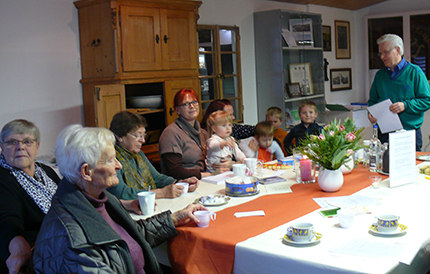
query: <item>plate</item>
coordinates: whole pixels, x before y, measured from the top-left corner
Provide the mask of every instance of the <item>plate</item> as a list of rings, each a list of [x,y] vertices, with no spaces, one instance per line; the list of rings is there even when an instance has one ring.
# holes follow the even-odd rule
[[[288,245],[299,246],[311,246],[320,243],[322,236],[322,234],[315,232],[315,237],[309,242],[297,242],[293,241],[291,237],[287,235],[284,235],[283,240],[284,243]]]
[[[371,225],[369,229],[369,233],[378,236],[404,236],[402,235],[406,234],[407,226],[403,225],[404,224],[399,224],[397,230],[390,232],[386,232],[378,231],[376,225]]]
[[[427,155],[420,155],[416,156],[416,159],[424,161],[430,161],[430,154],[425,154]]]
[[[425,176],[430,176],[423,173],[420,173],[420,169],[428,166],[430,167],[430,163],[428,162],[423,162],[417,165],[416,166],[416,171],[418,175]]]
[[[205,206],[220,206],[228,203],[230,199],[231,198],[224,195],[216,194],[211,195],[203,196],[195,200],[196,203],[199,203]]]

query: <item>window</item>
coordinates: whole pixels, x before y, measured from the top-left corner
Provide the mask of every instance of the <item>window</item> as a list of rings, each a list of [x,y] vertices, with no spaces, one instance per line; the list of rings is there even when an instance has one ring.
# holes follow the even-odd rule
[[[199,65],[201,92],[202,109],[206,110],[209,104],[216,99],[229,99],[233,105],[236,122],[243,122],[243,108],[240,59],[240,43],[239,28],[235,27],[212,25],[197,25],[199,44]]]
[[[421,67],[429,80],[430,78],[430,27],[428,23],[430,19],[430,11],[421,11],[419,12],[414,12],[389,15],[375,15],[367,17],[368,45],[368,51],[369,61],[368,66],[370,70],[374,70],[382,68],[384,66],[377,54],[378,52],[378,46],[376,41],[382,34],[391,33],[396,34],[403,38],[404,44],[404,56],[406,60]]]

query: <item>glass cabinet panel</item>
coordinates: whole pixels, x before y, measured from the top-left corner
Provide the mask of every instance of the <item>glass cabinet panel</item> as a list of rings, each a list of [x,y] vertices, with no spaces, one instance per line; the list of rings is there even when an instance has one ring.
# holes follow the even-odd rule
[[[242,116],[243,110],[242,97],[241,76],[240,72],[239,31],[238,27],[233,27],[213,25],[198,25],[199,49],[199,66],[203,111],[205,111],[210,103],[215,99],[228,99],[232,102],[236,118],[235,122],[243,122]]]
[[[411,46],[410,44],[411,56],[411,62],[419,66],[423,70],[427,77],[427,79],[430,79],[430,64],[429,60],[430,56],[430,14],[423,14],[419,15],[411,15],[410,18]]]
[[[404,37],[403,32],[403,20],[402,16],[395,16],[397,17],[392,17],[376,18],[368,19],[368,37],[369,59],[369,69],[379,69],[385,66],[384,65],[378,54],[379,49],[376,40],[383,35],[388,33],[395,34],[399,35],[400,37]]]

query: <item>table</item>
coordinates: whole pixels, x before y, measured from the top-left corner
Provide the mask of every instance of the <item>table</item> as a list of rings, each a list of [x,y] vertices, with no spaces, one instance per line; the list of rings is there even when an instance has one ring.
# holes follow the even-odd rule
[[[430,188],[430,181],[420,176],[415,184],[394,188],[388,188],[386,180],[379,189],[366,188],[370,183],[368,176],[372,174],[361,166],[345,177],[345,183],[339,192],[331,193],[322,192],[316,184],[292,186],[293,193],[285,194],[268,195],[262,186],[260,195],[244,198],[233,198],[228,205],[210,209],[217,212],[217,220],[211,223],[210,227],[202,229],[191,223],[178,229],[179,235],[168,244],[172,267],[180,273],[344,273],[425,273],[430,267],[429,255],[426,248],[430,240],[430,231],[425,225],[430,207],[430,200],[428,195]],[[330,219],[323,218],[315,210],[320,208],[311,198],[316,197],[325,197],[349,195],[358,191],[361,193],[381,200],[384,204],[372,207],[373,212],[398,212],[401,216],[401,222],[409,227],[406,236],[395,238],[382,238],[369,235],[368,229],[372,221],[372,215],[364,215],[356,216],[354,226],[349,229],[342,229],[338,226],[336,218]],[[415,258],[411,265],[400,264],[396,261],[378,260],[370,258],[335,256],[328,252],[334,245],[354,238],[375,239],[390,242],[408,243],[408,255]],[[282,238],[289,224],[301,220],[312,222],[319,233],[324,234],[320,245],[302,248],[288,246],[282,243]],[[202,183],[196,191],[174,200],[157,200],[159,211],[169,208],[173,210],[179,209],[203,195],[218,193],[223,193],[224,185],[213,185]],[[266,212],[266,217],[234,218],[234,212],[255,210],[261,209]],[[294,184],[294,173],[290,170],[284,175]]]

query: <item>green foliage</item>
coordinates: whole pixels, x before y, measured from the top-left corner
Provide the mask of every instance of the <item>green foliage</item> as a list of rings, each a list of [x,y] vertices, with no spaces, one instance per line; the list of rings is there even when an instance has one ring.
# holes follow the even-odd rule
[[[329,124],[325,126],[319,136],[311,135],[301,142],[299,149],[303,155],[307,155],[310,159],[319,164],[326,169],[335,170],[341,167],[344,163],[348,161],[349,156],[359,149],[363,147],[363,146],[359,144],[362,137],[363,128],[358,129],[350,118],[347,118],[343,124],[336,120],[336,119]]]

